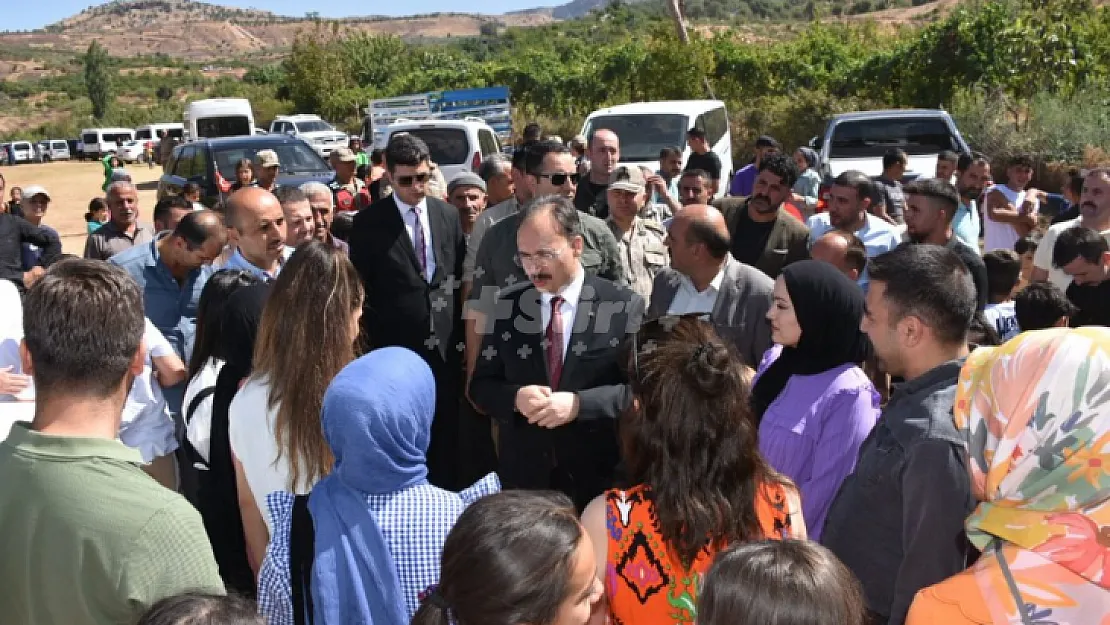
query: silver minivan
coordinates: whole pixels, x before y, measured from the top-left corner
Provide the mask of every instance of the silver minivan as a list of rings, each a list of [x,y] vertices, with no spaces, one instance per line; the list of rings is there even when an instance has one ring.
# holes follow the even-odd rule
[[[70,152],[68,142],[64,140],[45,140],[39,142],[37,146],[37,159],[41,162],[49,162],[61,160],[70,160],[72,156]]]

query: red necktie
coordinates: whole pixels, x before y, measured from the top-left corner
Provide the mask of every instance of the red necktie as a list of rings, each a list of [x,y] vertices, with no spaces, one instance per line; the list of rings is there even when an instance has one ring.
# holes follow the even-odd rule
[[[547,367],[549,374],[550,386],[553,391],[557,389],[560,381],[563,364],[563,326],[560,306],[564,300],[559,296],[554,296],[551,300],[551,311],[550,320],[545,332],[545,339],[548,345],[546,353]]]

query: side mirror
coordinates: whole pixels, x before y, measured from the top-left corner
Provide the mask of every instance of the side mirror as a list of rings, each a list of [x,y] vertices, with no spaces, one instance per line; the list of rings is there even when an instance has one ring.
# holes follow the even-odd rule
[[[817,136],[813,136],[808,143],[808,146],[816,150],[821,150],[822,139]]]

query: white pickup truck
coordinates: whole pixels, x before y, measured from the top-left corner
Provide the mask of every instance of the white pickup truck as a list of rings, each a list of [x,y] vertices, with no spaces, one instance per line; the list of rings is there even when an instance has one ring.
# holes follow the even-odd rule
[[[857,170],[869,176],[879,176],[882,172],[882,160],[885,153],[894,148],[903,150],[910,157],[904,181],[923,176],[930,177],[934,176],[937,157],[941,151],[950,150],[960,154],[971,152],[949,114],[943,110],[921,109],[895,109],[847,113],[835,116],[829,122],[823,136],[814,138],[810,144],[820,154],[820,171],[827,181],[847,170]]]

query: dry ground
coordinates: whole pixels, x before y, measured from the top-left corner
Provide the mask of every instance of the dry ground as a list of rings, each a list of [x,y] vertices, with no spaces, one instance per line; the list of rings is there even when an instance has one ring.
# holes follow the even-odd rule
[[[6,196],[13,186],[41,185],[50,193],[52,200],[43,222],[56,229],[61,234],[64,252],[79,255],[83,253],[86,236],[84,216],[89,202],[93,197],[102,196],[103,166],[98,162],[70,162],[50,163],[0,167],[0,172],[6,180]],[[150,169],[145,165],[136,164],[127,167],[139,189],[140,220],[149,224],[156,200],[156,183],[162,172],[160,166]]]

